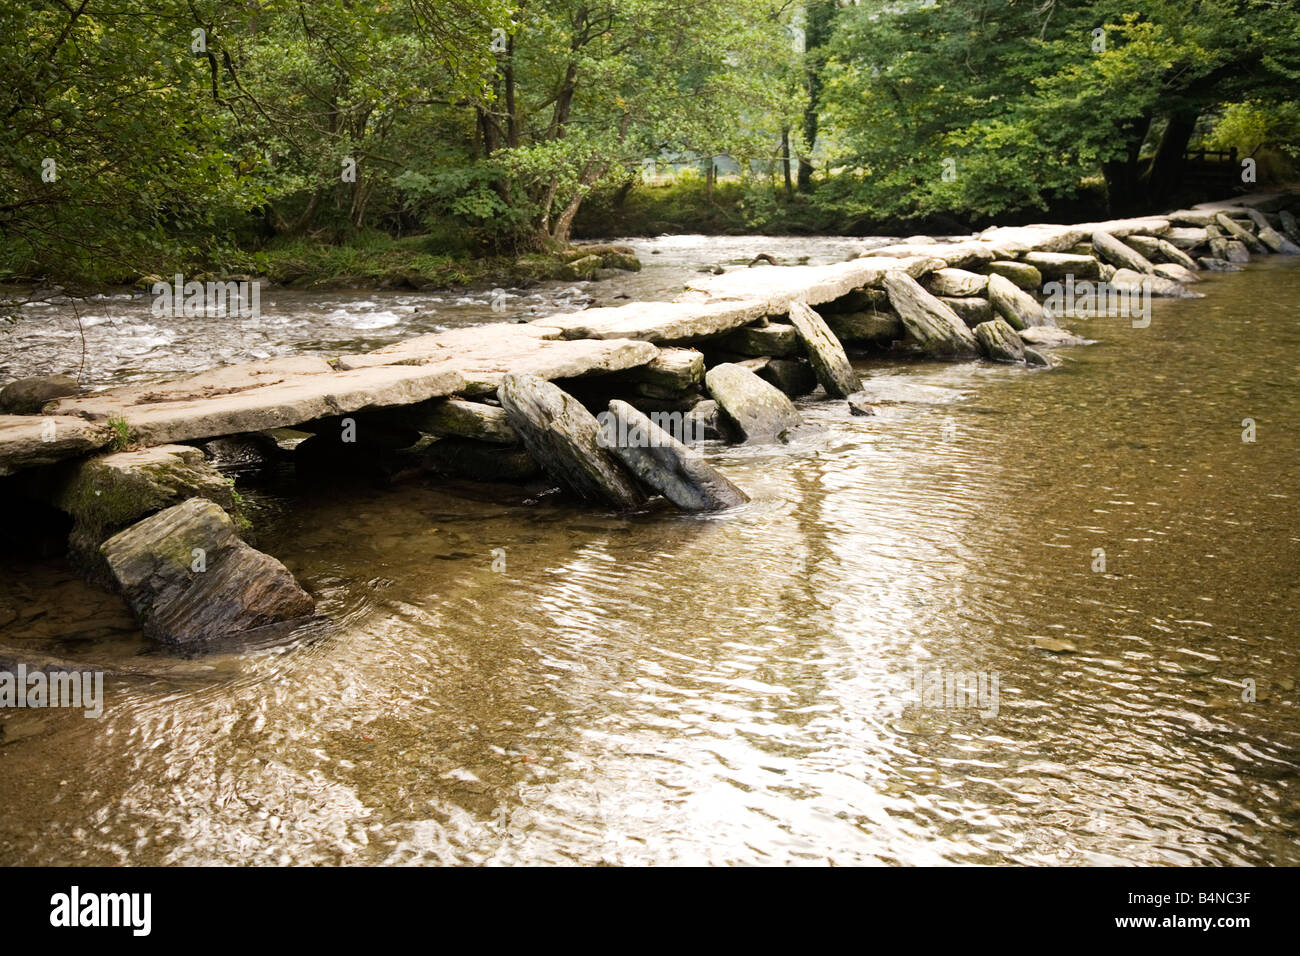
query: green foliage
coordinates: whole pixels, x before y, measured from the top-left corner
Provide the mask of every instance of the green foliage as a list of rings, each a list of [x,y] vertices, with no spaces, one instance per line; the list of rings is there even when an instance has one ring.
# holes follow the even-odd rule
[[[1114,206],[1141,205],[1162,199],[1168,170],[1161,157],[1181,153],[1200,116],[1251,91],[1276,90],[1279,82],[1294,84],[1300,57],[1300,13],[1292,6],[1257,0],[1160,0],[1142,5],[1140,14],[1116,0],[1032,4],[1007,0],[911,5],[873,0],[840,13],[826,68],[824,126],[830,165],[842,167],[847,181],[819,198],[853,211],[907,216],[952,210],[983,218],[1026,209],[1045,209],[1054,201],[1075,196],[1085,178],[1104,171]]]
[[[132,437],[129,423],[121,416],[110,416],[107,421],[107,425],[113,433],[113,439],[110,446],[116,451],[126,450],[131,443]]]

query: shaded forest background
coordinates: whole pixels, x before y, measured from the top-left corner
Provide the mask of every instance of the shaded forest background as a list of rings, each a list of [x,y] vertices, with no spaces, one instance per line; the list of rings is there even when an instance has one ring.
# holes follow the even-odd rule
[[[861,232],[967,228],[998,221],[1140,213],[1236,185],[1293,179],[1300,154],[1300,9],[1270,0],[923,0],[846,2],[759,0],[450,0],[244,0],[9,0],[1,10],[0,277],[116,282],[186,269],[261,273],[273,260],[312,249],[404,251],[445,261],[554,252],[574,237],[670,231]],[[1238,150],[1218,185],[1191,177],[1184,157],[1190,149]]]

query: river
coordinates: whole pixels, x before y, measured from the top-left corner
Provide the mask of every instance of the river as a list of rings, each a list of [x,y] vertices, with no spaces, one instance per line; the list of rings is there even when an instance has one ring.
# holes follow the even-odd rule
[[[102,719],[60,711],[0,711],[0,863],[197,863],[1300,864],[1300,640],[1300,506],[1294,476],[1300,453],[1300,263],[1269,257],[1240,274],[1207,276],[1203,299],[1156,302],[1149,328],[1106,317],[1070,323],[1096,343],[1062,351],[1052,371],[931,362],[859,361],[862,376],[931,386],[926,402],[882,407],[876,418],[849,417],[841,402],[799,403],[813,425],[789,445],[712,447],[710,457],[754,502],[719,516],[601,514],[513,488],[413,482],[382,490],[339,482],[291,491],[273,481],[247,490],[257,516],[256,544],[286,562],[334,623],[292,643],[186,660],[147,650],[120,601],[79,582],[57,562],[0,563],[0,626],[5,642],[154,674],[108,678]],[[93,308],[86,365],[105,384],[298,348],[368,347],[436,327],[495,318],[483,296],[457,306],[400,294],[266,294],[286,324],[252,347],[234,341],[211,353],[213,330],[158,328],[140,298]],[[521,292],[507,318],[568,300],[669,297],[697,267],[771,252],[784,262],[841,260],[862,240],[677,238],[638,242],[642,274],[576,288],[559,284]],[[68,311],[54,306],[11,340],[29,372],[81,355],[80,334],[57,345]],[[999,692],[983,708],[919,705],[916,674],[971,674]]]

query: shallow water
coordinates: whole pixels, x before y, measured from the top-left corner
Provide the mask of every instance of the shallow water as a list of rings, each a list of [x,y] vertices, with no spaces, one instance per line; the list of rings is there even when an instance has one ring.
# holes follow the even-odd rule
[[[384,490],[338,484],[304,492],[291,509],[268,487],[257,542],[296,572],[335,624],[289,645],[184,661],[146,652],[120,605],[74,581],[54,563],[0,568],[0,621],[8,642],[156,674],[110,678],[101,721],[57,711],[0,713],[0,863],[502,863],[506,862],[1300,864],[1300,651],[1296,623],[1300,512],[1294,478],[1300,421],[1300,265],[1275,258],[1201,283],[1206,299],[1157,302],[1149,329],[1105,317],[1071,323],[1097,343],[1061,351],[1051,372],[972,364],[860,361],[863,375],[937,386],[931,403],[884,407],[876,418],[849,417],[841,402],[802,402],[811,425],[788,446],[712,448],[709,456],[755,500],[716,517],[600,514],[509,489],[415,483]],[[917,705],[912,682],[916,670],[998,675],[997,712]],[[1068,641],[1074,653],[1046,651],[1034,638]],[[1242,442],[1244,418],[1256,421],[1256,441]]]

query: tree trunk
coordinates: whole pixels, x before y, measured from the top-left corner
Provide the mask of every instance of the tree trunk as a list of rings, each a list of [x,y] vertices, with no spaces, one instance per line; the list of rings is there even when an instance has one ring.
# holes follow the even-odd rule
[[[1146,188],[1146,198],[1149,204],[1158,204],[1177,192],[1182,186],[1185,163],[1185,152],[1194,132],[1198,114],[1194,111],[1171,115],[1147,175]]]
[[[804,50],[807,80],[808,102],[804,112],[803,131],[806,149],[813,150],[818,133],[821,83],[821,71],[816,52],[829,40],[836,5],[835,0],[809,0],[805,9],[805,20],[806,24]],[[800,155],[798,167],[798,187],[800,192],[807,193],[812,191],[812,179],[813,167],[808,156]]]
[[[787,200],[793,199],[793,192],[789,128],[785,127],[782,131],[781,145],[784,180]]]
[[[1125,144],[1126,154],[1124,159],[1111,161],[1102,165],[1107,188],[1109,210],[1112,215],[1127,215],[1138,210],[1142,203],[1142,193],[1139,178],[1138,162],[1141,148],[1151,124],[1151,117],[1147,115],[1122,124],[1117,133]]]

